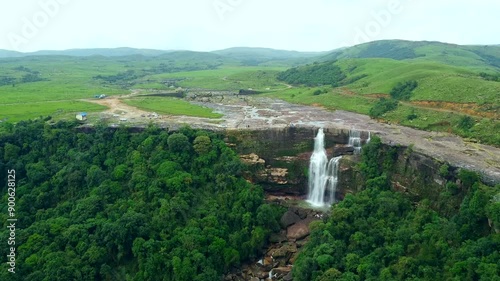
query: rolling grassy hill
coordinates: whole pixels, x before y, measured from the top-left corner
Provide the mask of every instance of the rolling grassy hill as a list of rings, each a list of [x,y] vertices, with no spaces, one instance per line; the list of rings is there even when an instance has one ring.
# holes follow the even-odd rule
[[[327,54],[329,52],[304,52],[281,50],[266,48],[254,48],[239,47],[235,48],[231,48],[223,50],[215,51],[213,53],[217,54],[240,61],[241,65],[248,66],[267,65],[280,66],[294,66],[311,62],[322,56]]]
[[[471,69],[482,70],[498,71],[500,66],[500,46],[496,45],[490,46],[465,46],[436,42],[432,42],[422,41],[418,42],[398,40],[382,40],[359,45],[338,51],[334,51],[320,58],[321,61],[325,61],[338,60],[352,58],[385,58],[397,60],[413,61],[427,61],[440,63],[453,66],[466,67]]]
[[[407,100],[399,102],[397,109],[382,116],[382,119],[421,129],[454,132],[462,136],[474,138],[499,146],[500,144],[500,72],[498,65],[500,50],[499,46],[463,46],[433,42],[381,41],[364,44],[328,54],[315,63],[293,68],[278,74],[277,78],[296,87],[292,90],[282,90],[270,95],[294,102],[309,104],[320,104],[333,109],[344,109],[367,114],[380,98],[389,98],[389,94],[396,85],[414,80],[418,85]],[[463,119],[468,116],[474,119],[475,126],[466,130],[458,129]]]

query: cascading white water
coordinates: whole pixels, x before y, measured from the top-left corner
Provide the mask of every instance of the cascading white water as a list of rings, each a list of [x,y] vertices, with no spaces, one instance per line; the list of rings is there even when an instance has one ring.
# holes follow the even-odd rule
[[[338,181],[338,175],[339,161],[341,157],[332,158],[329,162],[324,145],[324,133],[322,127],[315,138],[314,151],[310,159],[308,189],[308,202],[315,206],[323,206],[326,204],[331,204],[335,202],[335,193]],[[325,201],[325,196],[328,192],[328,197]]]
[[[349,142],[348,144],[354,148],[354,154],[356,155],[360,154],[361,150],[362,143],[361,142],[361,132],[356,130],[350,130],[349,135]]]
[[[328,204],[332,204],[335,203],[335,195],[338,183],[339,175],[339,167],[341,156],[339,156],[331,159],[328,164],[326,177],[327,176],[326,186],[329,193],[329,197]]]
[[[314,140],[314,150],[312,155],[310,159],[309,172],[308,188],[309,188],[308,196],[308,200],[312,205],[320,206],[324,204],[325,182],[326,178],[325,177],[328,161],[325,149],[324,148],[324,133],[322,127],[318,132],[318,133]]]

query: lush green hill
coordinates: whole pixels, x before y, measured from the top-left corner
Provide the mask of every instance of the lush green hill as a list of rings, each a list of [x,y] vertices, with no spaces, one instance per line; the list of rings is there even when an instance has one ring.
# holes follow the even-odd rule
[[[265,48],[254,48],[239,47],[222,50],[212,52],[236,60],[241,61],[242,65],[253,66],[264,64],[275,64],[296,65],[310,62],[321,56],[326,54],[326,52],[303,52],[280,50]]]
[[[293,68],[279,75],[278,78],[290,84],[302,84],[310,86],[326,85],[345,86],[359,94],[388,93],[397,83],[412,80],[419,82],[419,86],[410,100],[424,100],[457,102],[461,103],[466,102],[500,104],[500,83],[493,81],[489,81],[480,76],[479,72],[463,67],[452,66],[436,62],[420,60],[416,61],[398,60],[383,58],[370,58],[368,59],[341,59],[335,62],[327,62]],[[339,69],[334,73],[327,72],[331,68]],[[337,71],[342,70],[342,75]]]
[[[380,41],[371,42],[344,49],[339,51],[335,51],[321,58],[322,61],[346,59],[349,58],[386,58],[398,60],[425,61],[439,62],[445,64],[455,66],[488,70],[500,70],[500,46],[465,46],[436,42],[419,41],[419,42],[396,40],[384,40]]]
[[[500,48],[496,46],[462,46],[433,42],[379,41],[348,48],[321,58],[331,60],[292,68],[278,74],[277,78],[286,83],[292,84],[297,88],[271,93],[272,96],[307,104],[321,104],[333,109],[345,109],[367,114],[376,106],[384,107],[385,102],[376,103],[378,98],[388,98],[391,91],[399,84],[414,83],[417,87],[404,95],[405,99],[389,113],[378,109],[371,112],[378,112],[375,117],[422,129],[447,131],[496,145],[500,144],[500,70],[497,66],[500,56]],[[472,118],[467,130],[459,129],[465,118]],[[319,89],[304,89],[304,87],[319,87]]]

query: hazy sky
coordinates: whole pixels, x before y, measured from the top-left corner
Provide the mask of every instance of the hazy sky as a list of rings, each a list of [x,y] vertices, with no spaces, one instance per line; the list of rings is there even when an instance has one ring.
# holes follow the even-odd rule
[[[495,0],[290,0],[101,0],[0,0],[0,49],[23,51],[58,50],[74,48],[121,47],[164,49],[186,49],[200,51],[207,51],[239,46],[260,47],[305,51],[325,51],[375,40],[386,39],[426,40],[465,44],[500,44],[500,1]]]

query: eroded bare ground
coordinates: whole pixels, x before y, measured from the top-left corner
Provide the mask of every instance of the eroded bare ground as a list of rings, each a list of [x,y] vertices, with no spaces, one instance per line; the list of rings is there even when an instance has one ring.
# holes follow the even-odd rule
[[[223,118],[218,121],[203,118],[171,116],[161,116],[155,121],[163,127],[174,128],[181,124],[188,124],[195,128],[218,130],[223,129],[245,129],[284,128],[289,126],[304,127],[316,127],[350,129],[369,131],[380,136],[384,143],[394,145],[398,144],[406,146],[413,145],[415,151],[431,156],[439,160],[448,162],[454,166],[468,169],[479,172],[484,175],[486,180],[495,183],[500,183],[500,149],[482,144],[464,142],[462,138],[446,133],[422,131],[401,126],[379,123],[364,115],[340,110],[333,112],[317,107],[291,104],[284,101],[258,97],[224,96],[215,95],[209,98],[191,98],[191,102],[212,108],[217,112],[224,114]],[[105,114],[117,114],[140,121],[142,117],[152,113],[123,104],[119,99],[125,97],[113,97],[105,99],[92,101],[106,106],[110,108]]]

